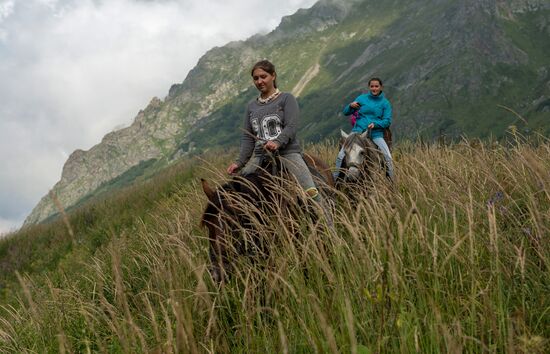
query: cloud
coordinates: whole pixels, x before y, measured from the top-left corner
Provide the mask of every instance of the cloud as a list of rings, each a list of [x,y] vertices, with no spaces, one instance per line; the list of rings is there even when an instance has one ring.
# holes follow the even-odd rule
[[[233,40],[244,39],[256,33],[269,31],[279,23],[282,16],[291,14],[301,7],[310,7],[315,0],[282,0],[269,2],[254,0],[0,0],[0,126],[0,160],[5,163],[0,172],[0,227],[0,233],[10,229],[24,218],[60,177],[63,164],[72,151],[78,148],[87,149],[100,142],[102,137],[116,126],[128,125],[153,96],[164,97],[172,83],[180,83],[205,51]]]
[[[0,3],[0,21],[2,21],[13,13],[14,4],[14,0],[6,0],[1,2]]]
[[[19,223],[20,224],[18,220],[8,220],[1,218],[0,219],[0,239],[1,239],[12,232],[15,232],[20,227]]]

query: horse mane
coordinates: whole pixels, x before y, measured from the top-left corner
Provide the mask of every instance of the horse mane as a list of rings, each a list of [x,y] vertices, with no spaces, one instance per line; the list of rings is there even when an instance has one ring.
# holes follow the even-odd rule
[[[218,214],[223,207],[224,198],[224,194],[229,193],[237,195],[245,200],[245,201],[253,204],[258,200],[265,198],[268,192],[265,186],[266,180],[266,174],[260,171],[242,176],[235,176],[229,181],[217,188],[216,187],[215,193],[216,197],[215,200],[209,200],[201,219],[201,226],[208,226],[208,224],[212,223],[214,216]]]
[[[274,202],[273,190],[270,186],[270,181],[277,177],[273,176],[264,169],[258,169],[257,171],[249,174],[234,176],[227,182],[215,189],[215,196],[214,200],[209,200],[201,219],[201,226],[206,226],[214,224],[214,219],[224,207],[225,198],[224,195],[231,194],[238,196],[246,203],[259,205],[263,202]],[[313,175],[323,179],[329,186],[333,187],[334,183],[330,169],[326,163],[316,156],[304,153],[304,160],[308,166]]]

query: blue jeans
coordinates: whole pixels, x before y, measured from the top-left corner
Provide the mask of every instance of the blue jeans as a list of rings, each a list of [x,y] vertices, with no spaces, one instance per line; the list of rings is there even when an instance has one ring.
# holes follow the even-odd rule
[[[371,139],[377,146],[382,153],[386,164],[386,172],[389,178],[392,180],[394,179],[394,173],[392,156],[388,146],[383,137],[379,137]],[[345,156],[345,152],[343,146],[339,152],[337,156],[335,164],[336,168],[333,174],[334,180],[338,177],[343,160]]]
[[[388,146],[383,137],[378,137],[372,139],[374,143],[375,143],[382,153],[385,160],[386,166],[386,173],[389,178],[393,181],[394,177],[394,172],[392,156]]]
[[[319,204],[326,219],[327,225],[331,228],[333,228],[333,222],[328,205],[319,191],[307,166],[303,158],[301,153],[290,153],[280,157],[280,162],[295,179],[304,190],[307,196]],[[262,157],[254,154],[240,172],[242,175],[256,172],[262,161]]]
[[[282,155],[280,160],[282,164],[292,176],[296,179],[298,183],[310,197],[317,201],[320,201],[321,197],[317,189],[312,176],[301,154],[299,153],[291,153],[283,156]],[[241,171],[241,174],[248,174],[256,172],[263,158],[254,154]]]

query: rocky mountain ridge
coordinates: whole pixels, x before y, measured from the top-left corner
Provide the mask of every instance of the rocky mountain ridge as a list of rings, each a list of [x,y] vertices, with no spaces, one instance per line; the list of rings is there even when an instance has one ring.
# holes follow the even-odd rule
[[[451,136],[501,134],[513,119],[502,122],[496,104],[507,104],[526,116],[530,123],[529,129],[547,128],[544,117],[550,110],[550,66],[547,59],[550,55],[550,2],[543,0],[391,0],[380,2],[369,0],[321,0],[311,8],[299,10],[296,14],[284,18],[273,32],[214,48],[204,55],[182,83],[173,85],[164,100],[155,98],[139,113],[130,127],[107,134],[100,143],[87,151],[77,150],[67,160],[60,180],[52,190],[64,206],[71,206],[101,186],[144,161],[156,159],[158,168],[183,155],[198,153],[214,146],[238,146],[243,107],[256,94],[250,83],[248,70],[255,61],[267,57],[277,64],[280,84],[299,97],[302,114],[300,137],[312,142],[324,139],[345,126],[345,120],[337,119],[341,106],[365,88],[369,77],[376,75],[385,78],[385,90],[395,108],[395,131],[402,136],[445,134]],[[36,223],[57,212],[48,194],[40,202],[25,221],[25,225]],[[530,83],[528,87],[515,87],[523,80]]]

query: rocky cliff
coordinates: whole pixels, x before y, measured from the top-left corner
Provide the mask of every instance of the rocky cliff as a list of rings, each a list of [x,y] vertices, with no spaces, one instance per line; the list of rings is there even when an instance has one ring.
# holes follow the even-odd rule
[[[105,183],[143,161],[155,159],[162,165],[183,155],[203,151],[213,146],[238,146],[244,104],[256,94],[250,83],[249,69],[256,60],[268,58],[277,63],[280,87],[299,96],[302,115],[300,137],[311,142],[333,136],[346,122],[338,117],[342,106],[364,89],[369,78],[374,75],[384,78],[386,93],[395,107],[394,129],[398,137],[423,135],[429,138],[439,134],[479,136],[501,135],[515,119],[497,105],[505,105],[519,112],[530,122],[523,131],[541,130],[550,133],[550,4],[547,0],[395,0],[322,0],[309,9],[303,9],[283,19],[277,29],[266,35],[258,35],[211,50],[204,55],[182,83],[173,85],[164,101],[156,98],[137,116],[130,127],[110,133],[97,145],[87,151],[75,150],[64,166],[61,180],[52,189],[64,206],[72,205]],[[40,201],[24,224],[40,222],[57,211],[47,195]]]

